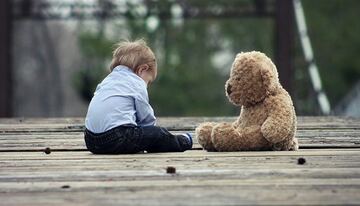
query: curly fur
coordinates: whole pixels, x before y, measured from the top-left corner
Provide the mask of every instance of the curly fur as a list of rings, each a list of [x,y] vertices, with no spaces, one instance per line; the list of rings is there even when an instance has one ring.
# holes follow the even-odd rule
[[[295,137],[296,127],[296,116],[293,104],[290,96],[285,89],[283,89],[279,81],[276,67],[266,55],[260,52],[254,51],[238,54],[233,62],[230,76],[225,85],[225,93],[231,103],[241,107],[240,117],[233,123],[222,123],[206,122],[199,125],[196,129],[195,133],[199,143],[205,150],[212,151],[236,151],[271,150],[298,150],[298,142]]]

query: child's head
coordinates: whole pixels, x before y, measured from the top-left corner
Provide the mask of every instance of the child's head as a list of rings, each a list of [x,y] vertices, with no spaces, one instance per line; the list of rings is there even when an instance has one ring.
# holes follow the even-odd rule
[[[122,41],[116,44],[116,48],[113,52],[113,58],[110,66],[110,70],[113,71],[114,68],[119,65],[123,65],[128,67],[132,70],[148,84],[155,80],[157,73],[157,65],[155,56],[151,49],[149,48],[144,40],[140,39],[132,42],[130,41]]]

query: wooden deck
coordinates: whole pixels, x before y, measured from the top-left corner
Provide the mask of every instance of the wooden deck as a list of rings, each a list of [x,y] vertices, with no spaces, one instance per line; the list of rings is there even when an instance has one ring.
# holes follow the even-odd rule
[[[296,152],[257,152],[211,153],[203,151],[196,142],[193,150],[182,153],[144,154],[128,155],[93,155],[85,150],[82,133],[83,127],[83,119],[77,118],[47,119],[0,119],[0,205],[151,205],[351,205],[360,205],[360,119],[333,117],[299,117],[297,137],[300,143],[300,150]],[[195,126],[204,121],[231,121],[235,118],[220,118],[160,118],[158,124],[176,133],[188,131],[193,134]],[[170,166],[176,168],[176,174],[168,174],[165,169]],[[46,147],[50,148],[51,154],[43,153]],[[304,158],[306,164],[299,164],[299,158]]]

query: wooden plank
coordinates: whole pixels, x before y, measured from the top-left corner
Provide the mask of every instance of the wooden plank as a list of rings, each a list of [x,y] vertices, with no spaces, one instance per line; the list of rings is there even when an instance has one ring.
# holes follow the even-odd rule
[[[258,178],[232,179],[216,179],[204,180],[190,179],[178,181],[176,178],[170,179],[165,179],[153,181],[154,180],[124,180],[120,181],[112,180],[107,180],[104,185],[104,181],[73,181],[29,182],[0,182],[0,193],[21,192],[58,192],[62,191],[62,185],[70,185],[72,191],[76,192],[79,191],[89,191],[105,189],[118,189],[125,188],[129,189],[134,188],[162,189],[194,187],[203,187],[204,190],[207,187],[240,187],[238,186],[246,187],[251,185],[256,186],[257,189],[264,186],[271,186],[276,185],[298,187],[304,186],[308,188],[314,188],[314,186],[341,187],[348,186],[357,190],[360,191],[360,178],[354,178],[309,178],[305,179],[301,178],[277,178],[271,177],[266,179]]]
[[[66,117],[64,118],[0,118],[0,124],[84,124],[84,118],[80,117],[72,117],[70,118]],[[335,124],[346,123],[344,124],[351,123],[357,123],[360,121],[359,118],[340,116],[298,116],[297,118],[299,125],[306,124],[322,124],[326,123]],[[233,116],[231,117],[158,117],[157,121],[160,123],[168,122],[173,125],[182,123],[183,122],[191,122],[196,123],[210,121],[220,122],[221,121],[233,121],[238,117]]]
[[[11,152],[26,151],[44,151],[44,149],[48,147],[53,151],[85,151],[86,149],[84,141],[79,139],[80,140],[50,140],[45,141],[41,141],[35,140],[36,141],[26,140],[27,141],[12,140],[0,141],[1,146],[0,148],[0,152],[8,152],[13,151]],[[300,145],[300,149],[319,148],[360,148],[359,139],[350,140],[346,140],[348,139],[334,141],[332,140],[326,141],[328,140],[305,139],[303,140],[299,138]],[[197,150],[202,149],[200,145],[195,142],[193,146],[193,150]]]
[[[47,132],[43,131],[45,132],[14,132],[0,133],[0,139],[12,139],[19,138],[23,140],[24,136],[28,136],[25,138],[44,138],[48,137],[55,138],[62,138],[66,139],[68,138],[72,138],[75,136],[81,136],[83,135],[83,131],[74,131],[52,132]],[[296,134],[297,137],[332,137],[337,138],[337,137],[341,138],[346,137],[356,137],[354,138],[360,137],[360,130],[346,129],[320,129],[316,130],[298,130]],[[177,134],[186,133],[184,132],[189,132],[194,135],[194,130],[178,130],[176,131],[172,130],[168,130],[171,132]]]
[[[0,134],[0,151],[40,151],[48,147],[55,151],[66,150],[86,150],[82,132],[47,132],[15,133],[6,133]],[[330,130],[314,130],[310,131],[300,130],[296,133],[299,140],[300,148],[352,148],[360,148],[360,130],[349,130],[343,129],[334,131]],[[172,133],[177,134],[188,132],[194,136],[194,131],[171,131]],[[194,138],[194,149],[201,149],[201,146],[197,142],[196,138]]]
[[[15,132],[57,132],[72,131],[77,132],[83,131],[84,127],[83,123],[83,119],[60,119],[49,119],[48,123],[46,119],[37,119],[23,120],[18,123],[14,123],[15,120],[7,119],[0,119],[0,133]],[[338,129],[351,129],[356,130],[360,129],[360,120],[355,118],[327,117],[316,117],[312,118],[304,117],[299,117],[298,130],[310,130],[327,129],[331,130]],[[164,118],[158,118],[158,125],[165,127],[170,130],[194,130],[200,123],[208,121],[221,122],[233,122],[237,117],[190,117],[176,118],[166,117]]]
[[[301,205],[357,205],[360,201],[359,195],[360,189],[360,148],[350,150],[301,150],[297,152],[249,152],[211,153],[203,151],[189,151],[182,153],[123,155],[92,155],[87,152],[54,152],[49,155],[33,152],[21,152],[17,154],[4,152],[0,153],[0,199],[3,205],[41,205],[50,204],[87,205],[92,204],[111,205],[237,205]],[[166,174],[165,168],[170,165],[177,167],[176,175]],[[298,165],[296,161],[298,157],[305,157],[307,161],[305,165]]]
[[[214,153],[202,151],[189,151],[182,153],[170,153],[123,155],[93,155],[88,152],[54,152],[48,155],[38,152],[0,153],[0,199],[3,205],[37,205],[52,204],[87,205],[92,204],[111,205],[246,205],[296,205],[300,202],[304,205],[348,205],[360,203],[359,193],[360,189],[360,149],[339,150],[335,149],[324,150],[302,150],[295,152],[244,152]],[[177,173],[172,175],[165,172],[165,168],[170,165],[176,167]],[[297,157],[303,157],[308,161],[303,165],[297,165]]]
[[[126,159],[139,159],[168,158],[174,157],[178,158],[199,157],[201,158],[204,157],[221,158],[226,157],[262,157],[266,158],[287,156],[289,157],[298,156],[351,156],[358,157],[360,150],[359,148],[345,149],[310,149],[294,151],[280,151],[276,152],[272,151],[265,151],[243,152],[207,152],[203,150],[189,150],[184,152],[172,153],[155,153],[133,154],[109,155],[94,155],[87,151],[66,151],[52,152],[48,155],[42,152],[18,152],[15,154],[12,152],[0,152],[0,159],[17,160],[24,160],[29,159],[33,160],[52,159],[56,160],[59,159],[104,159],[106,156],[106,159],[119,159],[117,158]]]
[[[189,151],[182,153],[168,153],[125,155],[93,155],[88,152],[54,152],[48,155],[41,153],[28,152],[15,155],[12,153],[1,153],[0,163],[2,167],[0,174],[5,175],[9,173],[25,171],[51,171],[56,173],[60,171],[74,171],[82,170],[86,171],[107,170],[131,170],[146,171],[156,170],[164,172],[167,166],[174,166],[180,169],[218,169],[222,170],[237,169],[250,169],[299,168],[306,169],[323,168],[360,168],[360,149],[355,150],[301,150],[297,152],[242,152],[220,153],[211,153],[203,151]],[[306,158],[306,164],[302,165],[298,164],[298,157]]]
[[[48,147],[53,151],[86,151],[85,143],[82,141],[76,141],[74,142],[65,143],[61,142],[52,142],[46,143],[42,142],[38,143],[20,144],[17,143],[13,144],[5,144],[1,146],[0,151],[1,152],[8,152],[31,151],[36,151],[40,152],[46,150],[44,149]],[[311,143],[307,144],[304,144],[300,145],[300,149],[323,148],[340,148],[344,149],[351,148],[360,148],[359,144],[351,144],[347,143],[339,144],[341,143],[333,144],[326,144],[320,143],[318,144]],[[201,146],[197,143],[195,143],[192,149],[195,150],[202,150]]]
[[[14,182],[0,183],[1,188],[1,193],[17,193],[28,192],[30,193],[43,191],[45,196],[47,192],[54,192],[62,190],[61,185],[70,185],[70,187],[75,189],[70,191],[76,192],[81,190],[86,191],[92,191],[96,189],[100,191],[105,187],[109,190],[119,189],[125,190],[129,190],[142,187],[150,186],[151,184],[153,190],[165,189],[171,185],[173,185],[172,189],[177,188],[188,189],[192,190],[191,186],[195,186],[204,190],[208,187],[212,187],[216,186],[220,188],[229,189],[226,187],[247,187],[252,185],[257,187],[252,189],[256,189],[261,190],[261,187],[268,187],[272,185],[278,185],[278,187],[293,188],[299,188],[299,194],[303,193],[302,188],[306,188],[309,189],[317,187],[319,188],[323,187],[342,188],[353,188],[359,190],[359,178],[349,178],[342,182],[341,181],[342,178],[309,178],[305,180],[301,178],[278,178],[270,176],[270,180],[265,178],[253,179],[249,178],[243,179],[228,179],[220,181],[222,179],[199,179],[192,177],[183,177],[188,179],[186,180],[168,175],[168,176],[161,179],[135,180],[132,177],[127,180],[118,180],[111,177],[107,179],[97,181],[91,180],[69,181],[31,182]],[[98,186],[98,188],[94,188],[94,181]],[[227,184],[228,182],[232,182],[232,184]],[[188,183],[190,179],[191,184]],[[223,192],[219,192],[220,195]]]
[[[91,191],[80,191],[73,188],[65,188],[59,191],[49,192],[7,193],[1,193],[0,198],[3,205],[104,205],[157,205],[161,206],[178,205],[207,205],[211,206],[226,205],[358,205],[359,201],[358,189],[349,187],[320,186],[316,185],[312,187],[300,187],[275,185],[269,185],[260,187],[249,184],[242,186],[207,186],[206,188],[193,186],[179,187],[168,187],[156,188],[148,186],[142,187],[113,187],[109,188],[105,186]],[[69,183],[64,182],[53,186],[61,187]],[[105,183],[99,183],[101,186]]]
[[[81,182],[90,181],[148,181],[154,181],[154,182],[166,180],[182,181],[191,179],[195,179],[199,181],[214,180],[247,180],[258,181],[258,185],[262,182],[268,184],[269,179],[316,179],[320,178],[325,179],[352,179],[356,181],[351,185],[355,185],[359,184],[360,177],[359,168],[313,168],[309,169],[291,168],[282,169],[262,168],[244,168],[240,170],[236,168],[218,169],[202,169],[182,168],[177,171],[176,175],[171,175],[167,174],[165,169],[128,170],[118,170],[114,169],[110,170],[100,170],[88,171],[84,170],[56,171],[45,170],[28,172],[29,171],[12,171],[10,174],[8,173],[1,174],[0,178],[0,182],[4,187],[0,187],[0,192],[8,192],[10,187],[15,187],[14,191],[19,192],[27,190],[26,185],[17,185],[11,183],[46,182],[73,182],[77,181]]]
[[[252,169],[260,173],[264,170],[268,171],[277,168],[290,170],[291,169],[304,168],[305,170],[318,169],[329,172],[336,170],[343,171],[342,167],[349,171],[353,168],[357,175],[360,173],[360,163],[350,158],[340,158],[336,159],[329,157],[320,157],[314,158],[308,157],[306,166],[297,164],[298,158],[281,158],[277,161],[253,157],[244,159],[240,158],[224,158],[218,159],[203,160],[200,158],[178,159],[170,158],[166,160],[162,159],[154,160],[141,160],[136,159],[129,160],[119,163],[119,160],[110,160],[106,159],[100,160],[57,160],[58,163],[51,161],[42,160],[41,164],[33,161],[1,161],[4,166],[2,169],[7,172],[0,172],[1,176],[10,173],[14,175],[22,172],[27,173],[32,172],[27,175],[35,175],[42,172],[46,172],[53,177],[58,178],[60,171],[66,171],[66,175],[70,176],[75,172],[79,173],[75,176],[80,180],[81,172],[91,171],[93,173],[97,173],[94,171],[119,171],[119,175],[123,171],[130,174],[133,180],[137,173],[154,175],[158,173],[165,175],[167,166],[171,166],[177,168],[179,174],[189,172],[188,170],[200,172],[204,170],[213,170],[212,173],[221,172],[221,176],[226,177],[226,172],[232,172],[231,175],[237,174],[234,170],[241,172],[245,172],[244,170]],[[249,161],[259,161],[257,163]],[[319,177],[323,173],[318,173]],[[344,174],[343,178],[348,178]],[[225,163],[221,161],[230,161]],[[239,162],[237,165],[235,162]]]
[[[40,118],[38,123],[0,124],[4,126],[14,126],[14,130],[0,134],[0,149],[13,147],[15,152],[0,151],[0,203],[6,205],[100,205],[241,205],[360,205],[360,148],[358,148],[360,130],[355,127],[356,121],[337,118],[329,124],[325,121],[332,118],[319,118],[317,124],[311,118],[303,123],[321,125],[300,129],[297,134],[302,147],[311,147],[297,151],[281,152],[240,152],[216,153],[199,150],[193,150],[182,153],[165,153],[126,155],[94,155],[86,151],[72,151],[78,148],[84,150],[83,136],[80,127],[61,131],[47,131],[45,130],[83,124],[79,122],[74,124],[53,122],[47,125],[40,123],[45,120]],[[183,120],[163,123],[175,128],[172,132],[180,133],[187,131],[181,125]],[[49,144],[53,151],[47,155],[40,151]],[[166,169],[169,165],[176,168],[176,174],[167,174]],[[337,146],[350,147],[346,149],[325,149],[324,144],[332,148]],[[35,126],[46,126],[44,131],[41,127],[29,132],[25,129]],[[300,157],[305,159],[306,163],[302,165],[297,163]],[[57,151],[56,148],[62,148],[68,151]],[[23,148],[28,148],[30,152],[23,152]],[[321,145],[321,149],[310,149]],[[341,125],[335,128],[328,125]]]
[[[89,152],[53,152],[49,155],[39,152],[21,152],[17,153],[7,152],[2,152],[0,158],[3,168],[8,166],[11,167],[24,166],[25,164],[40,166],[63,164],[76,164],[81,163],[77,166],[82,166],[82,163],[87,164],[92,164],[96,166],[98,164],[108,164],[114,167],[128,167],[121,164],[137,165],[144,167],[147,163],[143,165],[139,162],[145,162],[151,159],[153,164],[155,162],[163,163],[166,165],[174,161],[174,163],[188,161],[196,162],[198,164],[208,164],[214,161],[227,160],[222,163],[219,163],[219,165],[228,163],[241,165],[245,164],[244,166],[252,164],[262,166],[260,163],[270,164],[274,163],[275,164],[282,163],[297,167],[297,160],[300,156],[306,158],[308,164],[316,164],[320,163],[325,164],[337,164],[341,163],[357,165],[359,161],[360,151],[359,149],[340,150],[328,149],[330,150],[323,149],[319,150],[301,150],[294,152],[240,152],[218,153],[208,152],[200,150],[196,151],[187,151],[183,153],[154,153],[130,155],[94,155]],[[241,164],[236,162],[241,160]],[[352,165],[348,165],[348,167],[352,167]],[[45,169],[48,167],[44,167],[41,169]],[[106,159],[103,163],[100,162]]]

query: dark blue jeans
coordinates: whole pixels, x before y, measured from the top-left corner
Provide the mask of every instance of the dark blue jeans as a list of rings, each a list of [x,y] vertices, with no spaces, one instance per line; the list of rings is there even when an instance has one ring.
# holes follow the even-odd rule
[[[86,129],[84,132],[85,143],[89,151],[95,154],[131,154],[143,151],[152,152],[182,152],[192,148],[192,141],[189,141],[188,138],[182,135],[173,135],[164,128],[155,126],[150,126],[142,127],[130,125],[124,125],[112,129],[103,133],[96,134]]]

